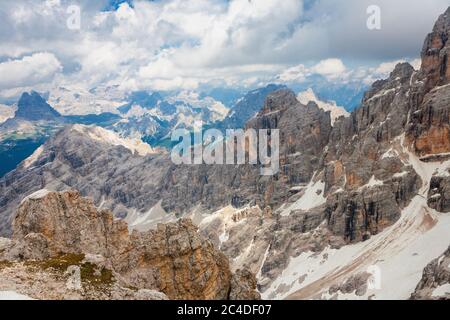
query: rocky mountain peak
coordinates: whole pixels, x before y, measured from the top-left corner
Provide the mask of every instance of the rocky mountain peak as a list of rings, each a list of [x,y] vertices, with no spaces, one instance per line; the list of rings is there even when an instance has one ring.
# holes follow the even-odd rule
[[[450,29],[450,7],[441,15],[440,15],[434,26],[433,31],[434,32],[448,33]]]
[[[221,122],[217,122],[216,125],[221,129],[236,129],[243,128],[248,120],[255,116],[259,112],[261,111],[261,107],[265,104],[266,97],[273,92],[287,87],[279,85],[270,84],[265,87],[251,91],[237,101],[234,106],[232,106],[230,114]]]
[[[450,80],[450,65],[448,61],[448,56],[450,52],[450,43],[449,39],[450,31],[450,6],[446,12],[439,17],[431,33],[426,37],[421,54],[422,58],[422,70],[428,78],[428,87],[432,88],[437,85],[442,85],[447,84]]]
[[[283,110],[290,106],[294,105],[299,104],[294,92],[288,89],[282,89],[275,91],[269,95],[268,95],[263,109],[263,113]]]
[[[409,80],[414,71],[414,67],[409,63],[407,62],[403,62],[405,63],[400,63],[396,65],[394,69],[391,73],[389,78],[392,79],[396,79],[398,78],[403,79],[407,79]]]
[[[53,108],[37,93],[37,92],[33,91],[30,93],[23,93],[18,103],[18,108],[14,117],[32,121],[45,120],[55,120],[61,117],[60,113]]]

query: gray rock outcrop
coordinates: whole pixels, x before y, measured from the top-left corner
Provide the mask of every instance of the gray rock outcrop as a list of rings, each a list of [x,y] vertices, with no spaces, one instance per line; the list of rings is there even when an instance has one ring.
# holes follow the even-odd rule
[[[425,268],[421,279],[410,299],[421,300],[425,299],[446,300],[450,299],[450,247],[445,253],[428,264]]]

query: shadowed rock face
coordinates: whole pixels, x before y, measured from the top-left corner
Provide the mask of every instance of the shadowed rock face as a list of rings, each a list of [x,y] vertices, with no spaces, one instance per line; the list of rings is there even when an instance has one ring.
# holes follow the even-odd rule
[[[447,176],[440,176],[432,177],[430,185],[430,189],[428,195],[428,206],[440,212],[450,212],[450,174]]]
[[[126,223],[120,220],[115,220],[109,211],[97,211],[92,202],[81,197],[79,193],[74,191],[59,193],[41,191],[27,199],[21,204],[13,224],[13,242],[12,249],[2,254],[11,260],[18,259],[30,259],[45,260],[68,254],[80,254],[103,257],[110,268],[117,273],[117,278],[127,286],[142,289],[151,289],[163,292],[171,299],[228,299],[231,293],[234,298],[248,299],[259,298],[256,290],[256,281],[253,274],[243,271],[236,275],[231,274],[227,258],[197,233],[197,229],[190,220],[183,219],[173,224],[161,225],[155,230],[143,233],[133,232],[130,236]],[[239,281],[231,280],[238,276]]]
[[[31,94],[25,92],[21,97],[18,103],[18,108],[14,117],[31,121],[45,120],[49,121],[52,120],[56,120],[62,116],[46,102],[39,94],[35,92],[31,92]]]

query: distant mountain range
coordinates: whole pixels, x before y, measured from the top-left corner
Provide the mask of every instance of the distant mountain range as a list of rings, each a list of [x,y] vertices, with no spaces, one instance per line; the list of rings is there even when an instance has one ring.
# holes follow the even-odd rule
[[[29,156],[52,135],[67,125],[76,123],[89,125],[93,124],[99,126],[111,126],[122,118],[118,115],[110,113],[95,114],[78,116],[74,115],[68,116],[63,116],[51,106],[48,103],[39,93],[33,91],[30,93],[23,93],[15,108],[10,107],[9,113],[4,122],[0,123],[0,158],[2,162],[0,169],[0,177],[15,168],[18,164]]]
[[[244,93],[236,89],[216,88],[199,93],[193,92],[170,93],[141,91],[133,92],[123,98],[116,87],[99,87],[87,91],[79,88],[78,91],[60,86],[55,91],[42,94],[35,92],[23,93],[15,106],[0,106],[0,158],[6,159],[0,171],[0,177],[11,170],[56,132],[69,124],[97,125],[116,132],[123,137],[143,140],[153,146],[171,147],[170,135],[173,130],[179,128],[191,129],[196,122],[201,121],[205,127],[213,126],[219,129],[242,128],[248,120],[257,114],[269,94],[286,86],[272,84]],[[308,97],[316,102],[320,101],[315,94]],[[318,105],[328,106],[326,102]]]
[[[53,96],[50,94],[42,95],[36,92],[24,93],[15,106],[0,106],[0,115],[4,115],[0,122],[0,157],[3,161],[3,165],[0,170],[0,177],[12,170],[23,160],[29,156],[53,134],[67,125],[72,124],[95,125],[107,128],[126,138],[141,139],[153,146],[171,147],[170,134],[174,128],[191,128],[195,121],[202,121],[205,127],[213,126],[219,129],[242,128],[249,119],[257,114],[269,94],[284,87],[280,85],[270,85],[245,93],[231,89],[213,89],[198,95],[193,93],[189,94],[171,96],[156,92],[149,92],[141,91],[132,93],[125,99],[130,101],[125,104],[114,103],[118,107],[114,112],[88,113],[81,106],[86,99],[82,97],[83,91],[77,95],[68,90],[61,87],[56,91],[63,95],[59,98],[44,99]],[[63,115],[50,105],[49,101],[53,101],[64,111],[69,110],[62,104],[63,98],[68,100],[69,96],[77,101],[75,109],[84,112],[79,115],[74,114]],[[91,98],[100,92],[107,92],[117,100],[117,95],[114,88],[106,89],[94,89],[85,94]],[[111,110],[106,107],[106,102],[101,102],[100,110]],[[311,100],[319,101],[317,97],[310,96]]]

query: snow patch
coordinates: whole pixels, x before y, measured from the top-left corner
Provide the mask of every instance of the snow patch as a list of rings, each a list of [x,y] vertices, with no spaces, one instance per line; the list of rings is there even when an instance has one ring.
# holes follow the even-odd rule
[[[422,161],[404,145],[404,134],[399,137],[403,153],[407,156],[406,162],[412,166],[415,171],[421,178],[423,182],[422,188],[419,193],[423,196],[426,196],[432,176],[447,166],[439,162],[424,162]],[[445,163],[450,163],[449,161]]]
[[[145,143],[138,139],[134,139],[122,138],[116,133],[97,126],[88,126],[76,124],[72,128],[72,130],[88,135],[91,139],[115,146],[122,146],[130,150],[133,154],[137,154],[141,156],[145,156],[149,154],[154,154],[155,152],[151,147],[151,146]]]
[[[176,216],[168,213],[163,209],[161,205],[162,201],[160,201],[148,211],[144,213],[139,212],[136,210],[132,211],[126,218],[125,220],[128,224],[130,230],[147,231],[156,227],[160,223],[167,223],[172,222],[177,220]]]
[[[434,176],[443,177],[449,177],[450,175],[450,160],[445,162],[435,170],[434,175]]]
[[[246,219],[250,216],[261,215],[262,211],[259,206],[255,206],[251,207],[248,206],[240,209],[235,208],[230,205],[219,210],[212,214],[200,214],[198,218],[198,225],[201,230],[203,228],[218,220],[220,223],[217,228],[217,232],[219,240],[219,248],[226,242],[229,240],[230,234],[230,230],[235,226],[245,223]],[[243,253],[236,261],[240,259],[244,262],[245,254]],[[246,251],[248,255],[251,251]]]
[[[337,105],[335,101],[330,101],[326,102],[319,99],[317,97],[313,90],[310,87],[308,90],[298,93],[297,100],[306,106],[310,102],[315,102],[322,110],[331,112],[331,121],[333,125],[336,120],[342,116],[347,117],[351,114],[342,107]]]
[[[382,155],[381,159],[392,158],[398,157],[398,152],[391,147],[391,148]]]
[[[397,173],[392,176],[395,178],[400,178],[405,176],[409,173],[407,171],[404,171]]]
[[[35,300],[30,297],[25,295],[20,294],[14,291],[0,291],[0,299],[1,301],[16,300]]]
[[[42,189],[40,190],[39,190],[26,197],[22,200],[21,204],[28,200],[36,200],[41,199],[48,195],[48,194],[52,192],[52,191],[46,189]]]
[[[382,90],[378,93],[369,99],[368,98],[367,102],[372,101],[385,96],[391,93],[393,93],[400,89],[402,87],[398,87],[389,89],[386,90]]]
[[[219,239],[221,246],[224,242],[228,241],[229,237],[229,234],[225,229],[222,234],[219,235]]]
[[[262,281],[262,269],[264,265],[265,261],[266,261],[269,254],[271,245],[270,244],[268,245],[260,265],[259,270],[256,276],[256,279],[260,281],[261,279]]]
[[[432,297],[440,297],[448,295],[450,295],[450,283],[448,283],[443,285],[442,285],[433,290],[432,295]]]
[[[39,148],[35,150],[35,151],[31,156],[24,160],[23,164],[24,168],[28,169],[29,168],[37,161],[43,152],[44,150],[43,146],[40,146]]]
[[[314,177],[309,184],[305,188],[304,186],[305,191],[301,198],[296,201],[296,202],[289,206],[280,213],[283,216],[288,216],[292,211],[297,210],[309,210],[320,206],[326,203],[326,197],[324,197],[325,182],[319,180],[314,183]]]
[[[362,186],[357,190],[361,190],[360,191],[365,189],[369,189],[374,187],[383,185],[384,183],[383,181],[379,180],[376,179],[375,176],[372,176],[368,183],[363,186]]]

